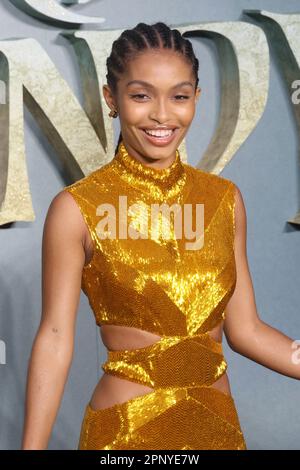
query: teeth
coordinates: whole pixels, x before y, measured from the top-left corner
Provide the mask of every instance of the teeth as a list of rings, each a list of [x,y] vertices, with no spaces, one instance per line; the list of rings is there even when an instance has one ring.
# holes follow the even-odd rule
[[[145,130],[146,133],[150,135],[152,135],[158,137],[167,137],[171,135],[173,131],[171,130]]]

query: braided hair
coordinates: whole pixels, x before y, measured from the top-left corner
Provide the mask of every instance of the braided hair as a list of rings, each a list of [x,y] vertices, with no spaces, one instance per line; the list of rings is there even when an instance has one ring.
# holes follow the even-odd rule
[[[141,22],[131,29],[127,29],[122,32],[118,39],[113,42],[110,56],[106,59],[107,72],[106,76],[107,82],[113,93],[116,93],[118,80],[120,76],[125,71],[128,61],[144,50],[163,48],[172,50],[181,53],[184,58],[190,62],[196,81],[195,89],[199,81],[198,75],[199,63],[195,55],[192,44],[189,40],[183,37],[178,29],[170,29],[164,22],[158,22],[152,25],[149,25]],[[116,154],[122,138],[121,131],[115,152]]]

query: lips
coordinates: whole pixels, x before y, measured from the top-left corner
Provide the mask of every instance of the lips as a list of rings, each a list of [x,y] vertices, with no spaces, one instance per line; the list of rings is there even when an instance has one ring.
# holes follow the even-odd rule
[[[167,127],[157,127],[143,128],[143,130],[154,130],[152,131],[159,130],[173,130],[177,128],[176,126],[171,126]]]
[[[151,143],[156,146],[162,146],[167,145],[172,142],[172,141],[178,130],[178,128],[170,128],[166,129],[166,128],[162,129],[154,128],[145,128],[140,130],[142,131],[146,139]],[[146,132],[148,130],[167,131],[171,131],[170,135],[160,136],[151,135]]]

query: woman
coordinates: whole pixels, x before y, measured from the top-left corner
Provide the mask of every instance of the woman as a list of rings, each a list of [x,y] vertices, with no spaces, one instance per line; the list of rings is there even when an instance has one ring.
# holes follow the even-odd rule
[[[109,356],[102,368],[104,372],[86,407],[77,449],[247,449],[226,372],[227,364],[222,352],[222,331],[233,350],[283,374],[299,378],[299,368],[291,360],[292,340],[259,319],[246,256],[246,214],[241,192],[233,182],[220,176],[207,173],[182,162],[178,149],[192,121],[200,91],[198,84],[198,61],[189,41],[163,23],[151,25],[139,23],[134,29],[124,31],[114,43],[107,64],[107,84],[102,87],[112,117],[120,116],[121,132],[115,155],[112,161],[61,191],[51,202],[45,223],[43,239],[43,299],[41,324],[34,345],[29,367],[23,449],[46,449],[62,395],[73,353],[75,322],[81,286],[87,296]],[[197,205],[204,205],[204,232],[198,233],[198,245],[188,244],[186,234],[178,236],[175,214],[185,214],[178,209],[194,207],[188,219],[198,226]],[[157,231],[149,222],[153,205],[162,203],[175,210],[170,234],[162,223]],[[155,222],[168,220],[165,212]],[[187,229],[186,219],[180,221]]]

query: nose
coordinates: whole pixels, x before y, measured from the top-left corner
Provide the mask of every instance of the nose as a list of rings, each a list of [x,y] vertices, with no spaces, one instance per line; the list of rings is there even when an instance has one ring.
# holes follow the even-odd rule
[[[170,111],[168,107],[167,100],[162,97],[155,99],[151,108],[150,114],[150,118],[161,123],[163,123],[170,119]]]

